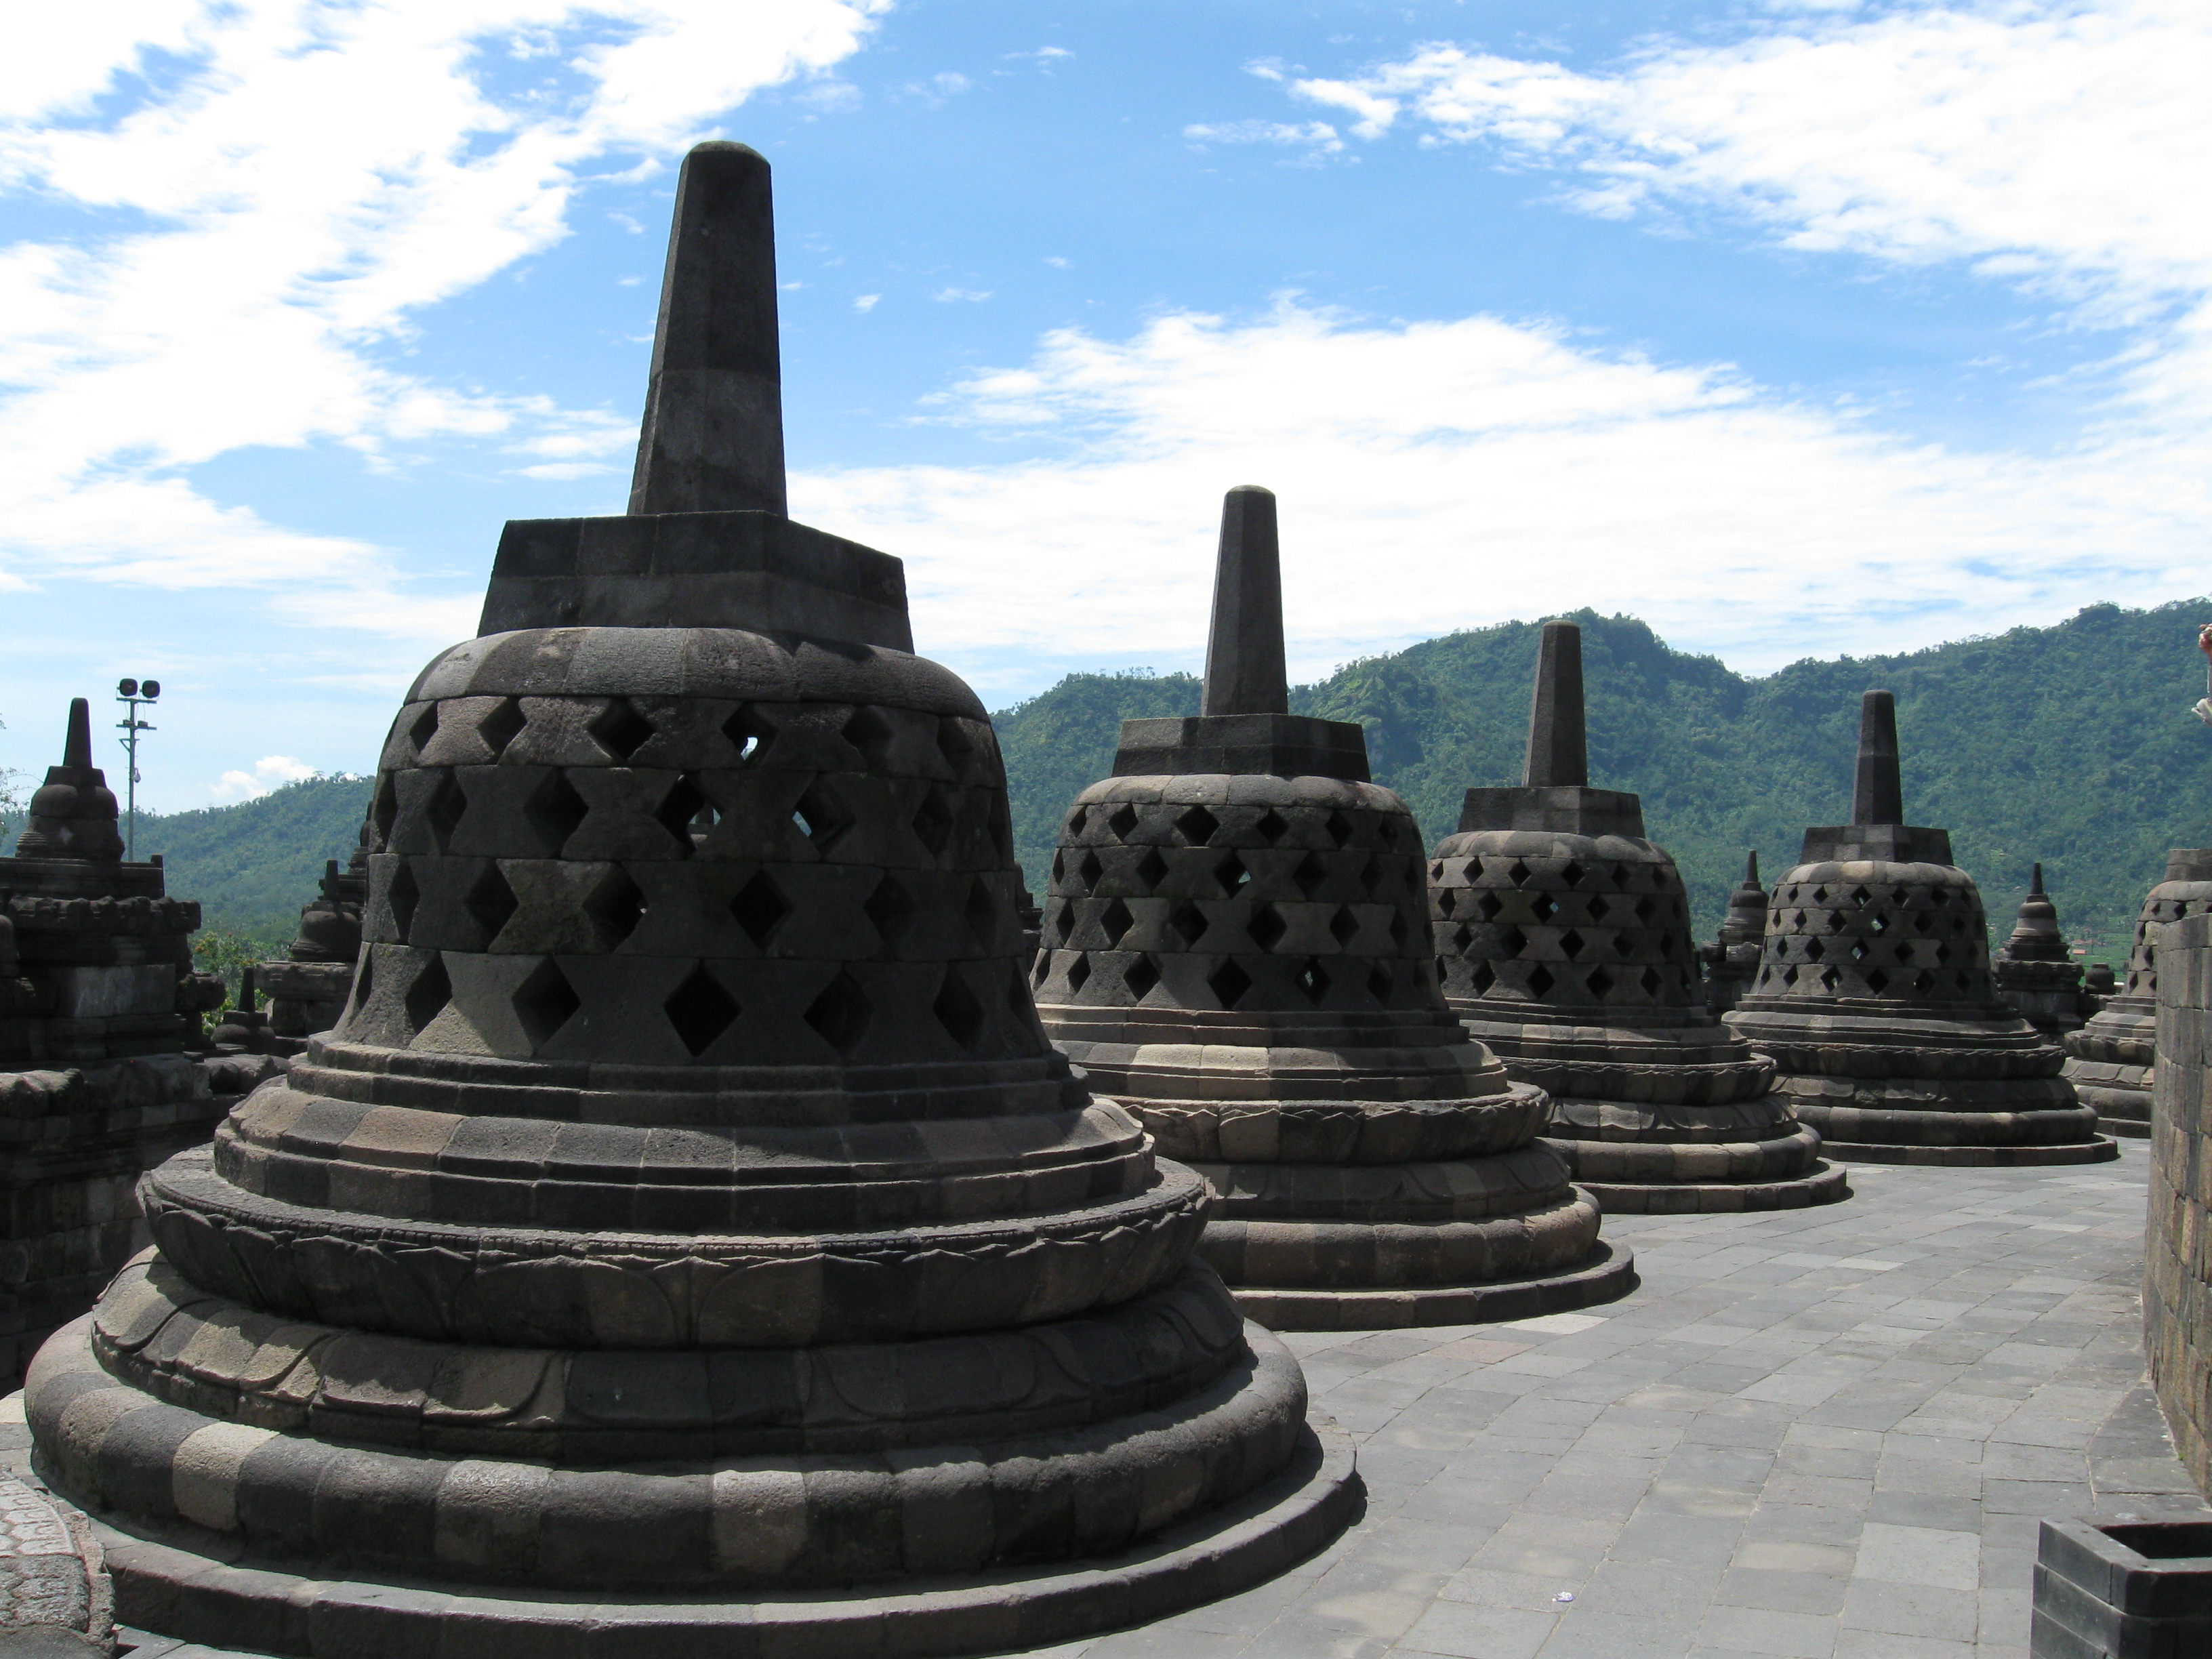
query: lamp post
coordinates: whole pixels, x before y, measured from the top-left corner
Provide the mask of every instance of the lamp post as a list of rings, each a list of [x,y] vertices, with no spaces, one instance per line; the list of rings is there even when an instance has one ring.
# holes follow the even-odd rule
[[[150,706],[160,697],[160,682],[149,679],[143,682],[126,677],[118,682],[117,700],[126,703],[126,719],[117,726],[125,734],[120,740],[128,753],[126,858],[135,861],[135,787],[140,778],[137,758],[140,733],[158,729],[137,717],[141,705]]]

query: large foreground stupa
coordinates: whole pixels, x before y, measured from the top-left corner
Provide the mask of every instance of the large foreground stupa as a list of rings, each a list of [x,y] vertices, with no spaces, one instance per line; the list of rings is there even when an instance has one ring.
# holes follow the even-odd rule
[[[1864,693],[1851,823],[1807,830],[1801,864],[1781,875],[1771,891],[1759,974],[1726,1022],[1778,1066],[1796,1115],[1820,1131],[1827,1156],[1843,1159],[1938,1164],[2062,1164],[2104,1160],[2118,1154],[2059,1072],[2064,1054],[2000,999],[1992,982],[1984,910],[1972,879],[1953,864],[1947,830],[1905,824],[1893,700],[1887,690]]]
[[[1556,620],[1542,629],[1522,787],[1468,788],[1456,833],[1435,848],[1429,869],[1430,916],[1448,1003],[1517,1081],[1540,1085],[1553,1099],[1547,1141],[1608,1211],[1674,1212],[1800,1208],[1849,1196],[1843,1170],[1820,1159],[1820,1135],[1796,1120],[1776,1085],[1775,1067],[1711,1012],[1701,982],[1683,881],[1669,854],[1647,837],[1638,795],[1589,786],[1580,629]]]
[[[1516,1084],[1443,1006],[1430,951],[1421,835],[1401,797],[1371,782],[1362,726],[1288,714],[1274,496],[1247,486],[1225,499],[1201,715],[1124,721],[1113,775],[1085,789],[1068,811],[1054,859],[1035,981],[1045,1028],[1100,1091],[1134,1112],[1167,1152],[1192,1162],[1221,1194],[1202,1249],[1251,1316],[1275,1328],[1359,1328],[1516,1318],[1612,1299],[1634,1285],[1628,1255],[1599,1241],[1600,1210],[1537,1136],[1549,1108],[1541,1090]]]
[[[1118,1107],[1092,1101],[1041,1032],[1023,969],[1005,777],[989,722],[964,684],[910,651],[901,565],[786,518],[768,165],[740,145],[708,144],[684,165],[630,515],[508,525],[477,638],[428,665],[393,724],[376,784],[361,969],[341,1023],[143,1189],[157,1247],[38,1357],[27,1399],[42,1468],[99,1522],[122,1622],[215,1645],[295,1655],[942,1654],[1045,1646],[1243,1589],[1322,1545],[1357,1502],[1346,1439],[1308,1415],[1300,1368],[1194,1257],[1209,1195]]]

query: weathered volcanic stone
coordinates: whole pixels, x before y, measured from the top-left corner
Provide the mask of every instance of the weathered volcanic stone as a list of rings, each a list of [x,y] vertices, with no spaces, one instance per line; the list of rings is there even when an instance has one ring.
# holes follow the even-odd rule
[[[374,792],[361,966],[342,1021],[229,1115],[210,1149],[173,1158],[143,1184],[157,1247],[40,1353],[26,1394],[30,1425],[54,1486],[115,1530],[107,1555],[125,1622],[192,1640],[307,1654],[944,1653],[1048,1644],[1245,1588],[1325,1543],[1358,1500],[1347,1442],[1308,1413],[1298,1365],[1194,1256],[1210,1196],[1117,1106],[1093,1100],[1041,1031],[1025,976],[1004,772],[986,713],[957,677],[884,640],[897,563],[866,549],[760,589],[757,626],[744,628],[708,525],[662,588],[678,611],[697,583],[702,625],[633,626],[637,592],[572,574],[509,599],[560,613],[453,647],[423,671],[391,729]],[[752,305],[750,345],[687,324],[688,294],[769,295],[766,162],[742,146],[707,144],[686,160],[639,499],[656,504],[665,450],[700,510],[639,520],[671,547],[669,520],[761,519],[771,507],[718,508],[767,463],[773,309]],[[728,565],[805,541],[778,530],[729,550]],[[621,543],[582,520],[572,548]]]
[[[2144,1334],[2151,1377],[2179,1453],[2201,1491],[2212,1497],[2212,1172],[2205,1153],[2212,1125],[2212,915],[2201,912],[2161,928],[2156,951],[2156,1106],[2150,1138],[2150,1186],[2145,1244]],[[2212,1615],[2212,1580],[2203,1587],[2203,1611]]]
[[[161,862],[125,863],[115,799],[91,758],[88,704],[80,698],[71,703],[64,757],[35,794],[17,855],[0,860],[0,1388],[12,1387],[48,1332],[85,1312],[105,1283],[148,1237],[133,1186],[141,1172],[185,1147],[204,1142],[228,1102],[212,1097],[207,1073],[182,1051],[202,1010],[222,1000],[221,981],[193,973],[188,937],[199,925],[199,906],[167,896]]]
[[[1782,1086],[1800,1118],[1820,1131],[1827,1155],[1843,1160],[1983,1165],[2095,1162],[2117,1156],[2116,1144],[2094,1133],[2095,1117],[2058,1073],[2064,1055],[1998,998],[1990,974],[1984,908],[1972,879],[1952,864],[1948,830],[1903,823],[1893,701],[1886,690],[1865,693],[1853,823],[1807,830],[1801,864],[1781,875],[1770,898],[1765,951],[1758,978],[1726,1023],[1779,1066]]]
[[[2056,908],[2045,890],[2041,863],[2033,865],[2030,890],[2020,906],[2014,931],[1991,958],[1992,978],[1998,994],[2047,1037],[2057,1039],[2081,1027],[2087,1017],[2081,967],[2074,961],[2069,944],[2059,928]]]
[[[1358,1328],[1514,1318],[1612,1298],[1633,1285],[1629,1258],[1598,1240],[1599,1209],[1536,1137],[1548,1106],[1541,1090],[1516,1084],[1444,1008],[1429,957],[1419,832],[1401,798],[1369,781],[1362,728],[1285,714],[1274,498],[1244,486],[1225,501],[1205,708],[1200,718],[1125,721],[1114,775],[1085,790],[1070,810],[1055,854],[1035,978],[1044,1027],[1098,1091],[1130,1109],[1166,1152],[1192,1163],[1221,1195],[1201,1249],[1252,1317],[1275,1328]]]
[[[1820,1136],[1796,1121],[1775,1086],[1775,1066],[1721,1024],[1705,1004],[1682,880],[1669,854],[1646,837],[1638,796],[1588,787],[1579,628],[1553,621],[1543,627],[1523,787],[1468,790],[1458,832],[1436,847],[1428,866],[1429,919],[1447,1000],[1473,1036],[1497,1054],[1515,1081],[1540,1086],[1552,1098],[1545,1142],[1608,1210],[1669,1212],[1804,1207],[1849,1196],[1843,1172],[1819,1158]]]
[[[2100,1127],[2110,1133],[2142,1139],[2151,1133],[2159,981],[2156,947],[2160,929],[2185,917],[2212,912],[2212,848],[2169,850],[2166,878],[2147,893],[2137,918],[2124,985],[2079,1030],[2064,1036],[2064,1073],[2082,1103],[2097,1112]]]
[[[1730,1012],[1756,977],[1764,941],[1767,907],[1766,893],[1759,879],[1756,850],[1747,853],[1744,879],[1730,895],[1727,913],[1713,944],[1699,947],[1698,955],[1705,974],[1706,1006],[1716,1016]]]

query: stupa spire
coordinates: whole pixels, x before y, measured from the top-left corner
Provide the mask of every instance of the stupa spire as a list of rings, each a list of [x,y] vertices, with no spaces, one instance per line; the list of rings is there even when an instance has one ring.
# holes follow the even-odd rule
[[[1893,695],[1889,690],[1871,690],[1863,693],[1851,823],[1901,825],[1905,823]]]
[[[71,700],[67,722],[63,763],[64,767],[90,769],[93,765],[89,720],[88,700],[81,697]]]
[[[1524,773],[1524,787],[1585,787],[1589,784],[1580,632],[1574,623],[1555,620],[1543,623]]]
[[[682,163],[629,513],[635,514],[740,510],[787,513],[770,165],[750,147],[732,142],[695,146]]]
[[[1224,501],[1201,713],[1206,716],[1288,713],[1276,500],[1272,491],[1254,484],[1229,489]]]

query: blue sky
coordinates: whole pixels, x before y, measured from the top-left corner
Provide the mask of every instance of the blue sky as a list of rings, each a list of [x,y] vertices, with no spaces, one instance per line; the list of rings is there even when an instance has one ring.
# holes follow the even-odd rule
[[[677,160],[702,136],[751,142],[776,166],[787,439],[796,516],[906,558],[919,643],[1002,707],[1079,668],[1196,665],[1219,492],[1253,481],[1281,495],[1291,659],[1302,678],[1443,631],[1589,605],[1645,616],[1672,641],[1757,672],[1802,656],[1886,650],[2203,592],[2212,441],[2212,229],[2198,204],[2212,157],[2212,14],[2191,4],[1301,4],[1261,0],[395,0],[379,5],[126,0],[55,13],[0,76],[0,763],[33,774],[54,757],[65,698],[150,673],[167,687],[143,794],[163,809],[235,799],[305,771],[366,769],[407,679],[472,623],[501,520],[622,509]]]

